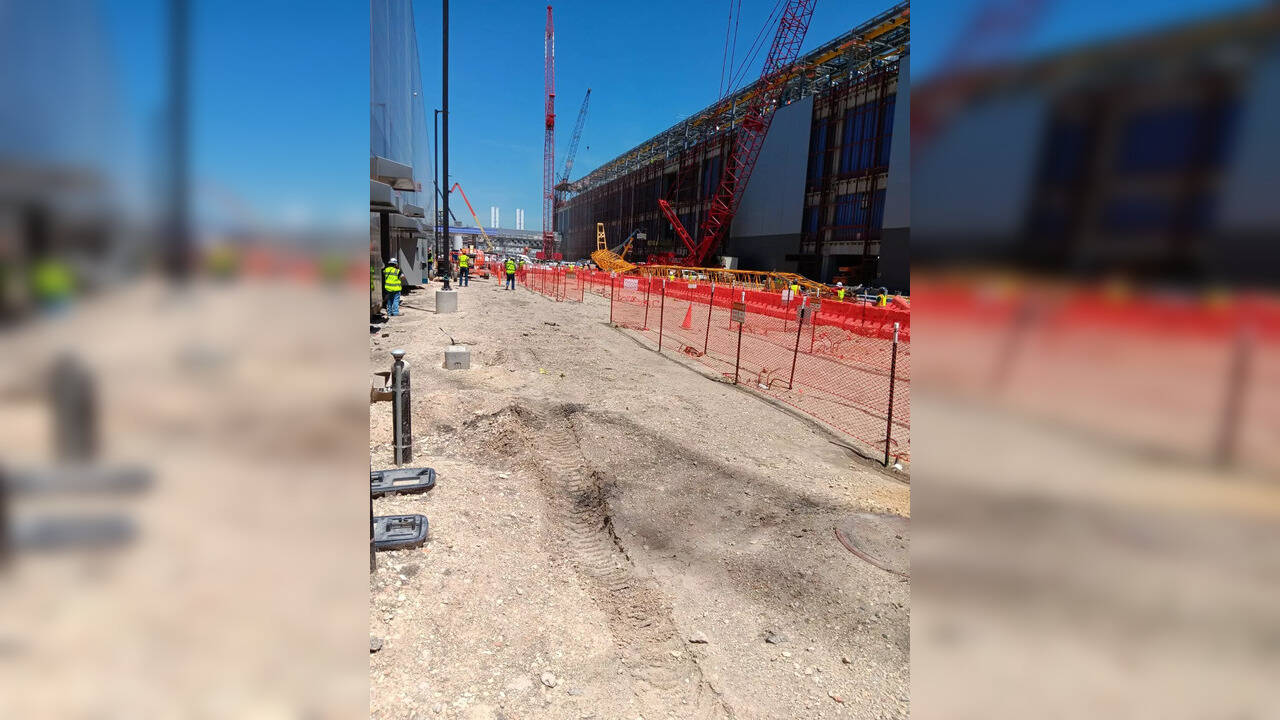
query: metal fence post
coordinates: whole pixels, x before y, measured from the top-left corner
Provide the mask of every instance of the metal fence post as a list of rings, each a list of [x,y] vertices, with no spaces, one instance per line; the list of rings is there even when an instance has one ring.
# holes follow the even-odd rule
[[[704,341],[703,356],[707,353],[709,342],[709,333],[712,320],[712,316],[714,311],[714,298],[716,286],[714,281],[711,282],[711,292],[709,300],[708,318],[706,324],[706,331]]]
[[[891,364],[889,378],[890,383],[887,413],[887,420],[884,461],[884,466],[889,467],[892,428],[894,397],[896,382],[896,360],[898,349],[898,338],[900,323],[894,322],[893,341],[891,353]]]
[[[739,384],[739,374],[741,349],[743,329],[745,324],[746,311],[745,302],[745,290],[741,294],[741,300],[743,304],[743,320],[739,322],[737,344],[737,350],[735,360],[735,366],[734,385]],[[732,310],[730,316],[732,319]]]
[[[410,392],[410,365],[404,361],[405,351],[401,348],[390,351],[395,361],[392,368],[393,412],[393,443],[395,464],[401,465],[412,461],[411,401]]]
[[[1242,409],[1244,393],[1252,351],[1252,334],[1248,327],[1241,327],[1237,335],[1231,367],[1229,372],[1227,389],[1215,452],[1215,460],[1222,465],[1231,465],[1235,460],[1237,441],[1237,430]]]
[[[616,288],[616,278],[611,272],[610,279],[610,323],[613,324],[614,320],[614,307]]]
[[[647,324],[650,301],[652,282],[652,278],[645,278],[646,282],[646,293],[645,312],[643,324],[643,331],[647,331],[649,329]]]
[[[662,283],[662,290],[660,302],[660,312],[658,353],[661,353],[662,347],[665,306],[665,300],[666,278],[663,278]]]
[[[788,389],[793,389],[795,371],[798,358],[798,351],[804,322],[804,317],[807,306],[807,295],[802,300],[801,306],[798,309],[798,316],[797,335],[793,355],[793,362],[790,375]]]

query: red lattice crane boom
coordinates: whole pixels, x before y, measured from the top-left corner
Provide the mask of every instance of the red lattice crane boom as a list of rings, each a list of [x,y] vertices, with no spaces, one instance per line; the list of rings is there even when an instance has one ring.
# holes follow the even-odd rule
[[[731,224],[769,129],[776,103],[788,77],[786,70],[797,58],[818,0],[787,0],[770,49],[763,66],[760,81],[761,91],[752,98],[736,131],[734,144],[728,159],[724,164],[718,187],[711,200],[696,244],[666,200],[659,200],[659,205],[690,254],[678,259],[680,263],[689,266],[701,266],[722,241]]]
[[[550,258],[554,250],[554,183],[554,131],[555,117],[554,106],[555,92],[554,69],[554,31],[552,15],[552,6],[548,4],[544,44],[545,65],[544,69],[545,97],[544,177],[543,182],[543,229],[542,236],[544,257]]]

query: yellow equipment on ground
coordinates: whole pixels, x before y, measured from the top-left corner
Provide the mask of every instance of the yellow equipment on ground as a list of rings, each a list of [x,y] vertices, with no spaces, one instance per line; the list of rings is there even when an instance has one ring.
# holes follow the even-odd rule
[[[615,252],[607,247],[605,232],[603,223],[597,223],[596,229],[597,233],[597,249],[591,253],[591,260],[603,270],[609,272],[626,273],[635,270],[638,266],[626,260],[626,256],[630,251],[633,240],[639,237],[643,238],[643,234],[638,230],[633,231],[624,242],[620,252]]]

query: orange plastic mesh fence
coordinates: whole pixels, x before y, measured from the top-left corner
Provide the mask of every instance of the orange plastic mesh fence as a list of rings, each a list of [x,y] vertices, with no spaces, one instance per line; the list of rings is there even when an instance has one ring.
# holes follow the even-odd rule
[[[878,456],[884,455],[887,440],[890,458],[910,459],[910,311],[906,308],[879,308],[862,303],[827,301],[813,307],[805,296],[693,282],[627,275],[586,280],[593,293],[603,284],[610,299],[611,323],[639,333],[663,352],[683,352],[725,376],[805,412],[859,440]],[[742,327],[731,318],[734,302],[743,303]],[[898,325],[896,362],[894,356],[894,323]],[[806,318],[799,319],[801,306],[807,309]],[[893,393],[891,424],[889,412],[891,389]]]
[[[577,268],[527,266],[516,270],[516,284],[558,301],[582,302],[584,294],[584,281],[583,272]],[[496,275],[505,281],[505,271]]]

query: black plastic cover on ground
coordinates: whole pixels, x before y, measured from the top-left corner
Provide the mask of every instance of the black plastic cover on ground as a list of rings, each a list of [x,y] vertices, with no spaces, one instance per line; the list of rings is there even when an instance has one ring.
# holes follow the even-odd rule
[[[432,468],[397,468],[370,472],[370,480],[371,494],[375,497],[392,493],[407,493],[424,492],[433,488],[436,480],[436,471]]]
[[[380,551],[418,547],[425,542],[428,532],[428,519],[419,513],[410,515],[378,516],[373,518],[374,530],[374,548]]]

